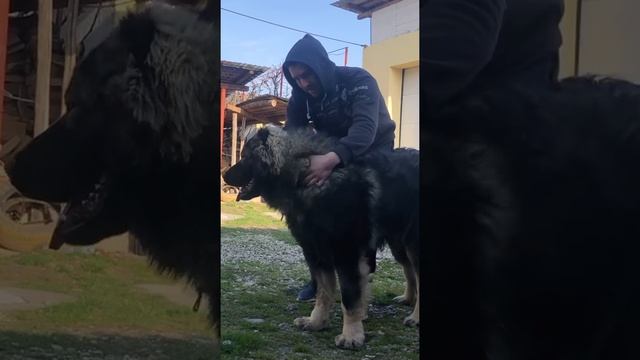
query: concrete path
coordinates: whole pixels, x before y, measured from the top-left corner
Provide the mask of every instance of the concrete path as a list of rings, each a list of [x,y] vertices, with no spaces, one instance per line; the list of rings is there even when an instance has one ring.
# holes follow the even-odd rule
[[[41,308],[67,301],[72,301],[74,298],[68,295],[53,292],[20,288],[6,287],[0,287],[0,311],[17,310],[25,310]]]

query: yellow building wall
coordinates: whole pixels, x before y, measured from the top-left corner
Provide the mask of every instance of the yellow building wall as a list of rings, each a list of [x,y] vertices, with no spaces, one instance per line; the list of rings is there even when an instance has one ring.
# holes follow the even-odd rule
[[[396,143],[398,139],[400,117],[402,86],[402,70],[408,68],[419,66],[419,31],[405,34],[371,45],[364,49],[363,58],[363,67],[373,75],[377,82],[392,118],[396,123]],[[563,44],[560,50],[560,65],[559,74],[560,78],[574,75],[576,43],[577,0],[565,0],[565,13],[560,26],[563,38]]]
[[[565,10],[563,18],[560,25],[563,41],[560,52],[559,78],[563,78],[574,75],[575,70],[576,38],[576,32],[578,8],[578,0],[565,0]]]
[[[402,87],[402,69],[419,66],[419,31],[405,34],[371,45],[364,49],[363,58],[363,66],[376,80],[384,98],[392,119],[396,122],[396,147],[399,138],[398,133],[400,128],[399,124],[400,118]]]

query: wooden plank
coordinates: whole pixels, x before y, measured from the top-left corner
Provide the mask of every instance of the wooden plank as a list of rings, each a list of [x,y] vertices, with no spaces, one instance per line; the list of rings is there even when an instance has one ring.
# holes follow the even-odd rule
[[[5,76],[8,35],[8,28],[9,20],[8,16],[10,1],[8,0],[1,0],[0,3],[0,88],[1,92],[0,103],[0,136],[1,138],[2,131],[4,107]]]
[[[77,46],[76,39],[77,27],[79,4],[79,0],[69,0],[67,11],[67,30],[65,34],[64,44],[65,50],[64,69],[62,83],[61,110],[61,114],[65,114],[66,110],[65,95],[76,64],[77,52]]]
[[[34,137],[45,131],[49,124],[50,93],[51,75],[52,39],[52,28],[53,16],[52,1],[48,0],[38,0],[38,19],[37,42],[37,64],[36,87],[34,125]]]
[[[238,115],[236,112],[232,113],[232,132],[231,153],[231,166],[235,165],[237,157],[237,137],[238,123],[237,119]]]
[[[261,123],[264,119],[235,105],[231,104],[226,104],[226,108],[234,113],[239,114],[248,118],[251,119],[255,120]]]

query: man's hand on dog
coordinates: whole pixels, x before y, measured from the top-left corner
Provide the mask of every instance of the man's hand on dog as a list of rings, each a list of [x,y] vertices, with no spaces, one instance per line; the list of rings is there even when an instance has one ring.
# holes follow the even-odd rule
[[[333,170],[341,161],[338,155],[334,152],[330,152],[323,155],[311,155],[309,158],[309,166],[305,180],[306,186],[313,185],[321,186],[330,175]]]

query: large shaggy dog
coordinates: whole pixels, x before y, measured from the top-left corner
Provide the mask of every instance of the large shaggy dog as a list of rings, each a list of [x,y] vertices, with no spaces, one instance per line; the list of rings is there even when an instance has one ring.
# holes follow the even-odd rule
[[[219,241],[216,235],[219,220],[215,146],[219,101],[219,58],[217,31],[213,24],[199,20],[198,15],[185,9],[156,5],[136,14],[128,15],[107,39],[91,52],[76,68],[66,95],[67,112],[19,153],[7,169],[13,185],[26,196],[50,202],[66,203],[50,245],[54,249],[65,244],[84,245],[93,244],[109,236],[129,231],[138,239],[153,263],[160,269],[177,276],[186,276],[198,291],[208,296],[210,320],[219,338]]]
[[[422,184],[425,199],[422,205],[424,298],[426,336],[422,349],[432,359],[640,359],[640,347],[636,344],[640,334],[640,179],[640,86],[609,79],[575,78],[563,81],[555,91],[537,91],[509,88],[485,92],[424,122],[422,154],[425,162]]]
[[[245,144],[241,160],[224,174],[224,180],[229,184],[243,187],[238,198],[247,200],[260,194],[267,204],[283,213],[292,234],[301,247],[312,274],[318,284],[315,306],[310,316],[294,319],[295,326],[305,330],[319,330],[328,327],[332,305],[335,301],[336,275],[340,284],[343,315],[343,330],[335,339],[337,346],[351,348],[362,346],[365,339],[362,321],[366,318],[368,304],[367,291],[368,286],[367,275],[375,268],[375,252],[384,242],[388,243],[395,257],[403,266],[407,281],[406,293],[396,299],[403,302],[415,304],[413,313],[404,320],[407,325],[419,324],[418,280],[419,276],[418,194],[418,166],[419,158],[417,150],[399,149],[392,153],[373,155],[364,162],[355,163],[335,169],[323,186],[306,186],[302,184],[310,155],[327,153],[332,139],[300,132],[287,132],[272,126],[261,129]]]

